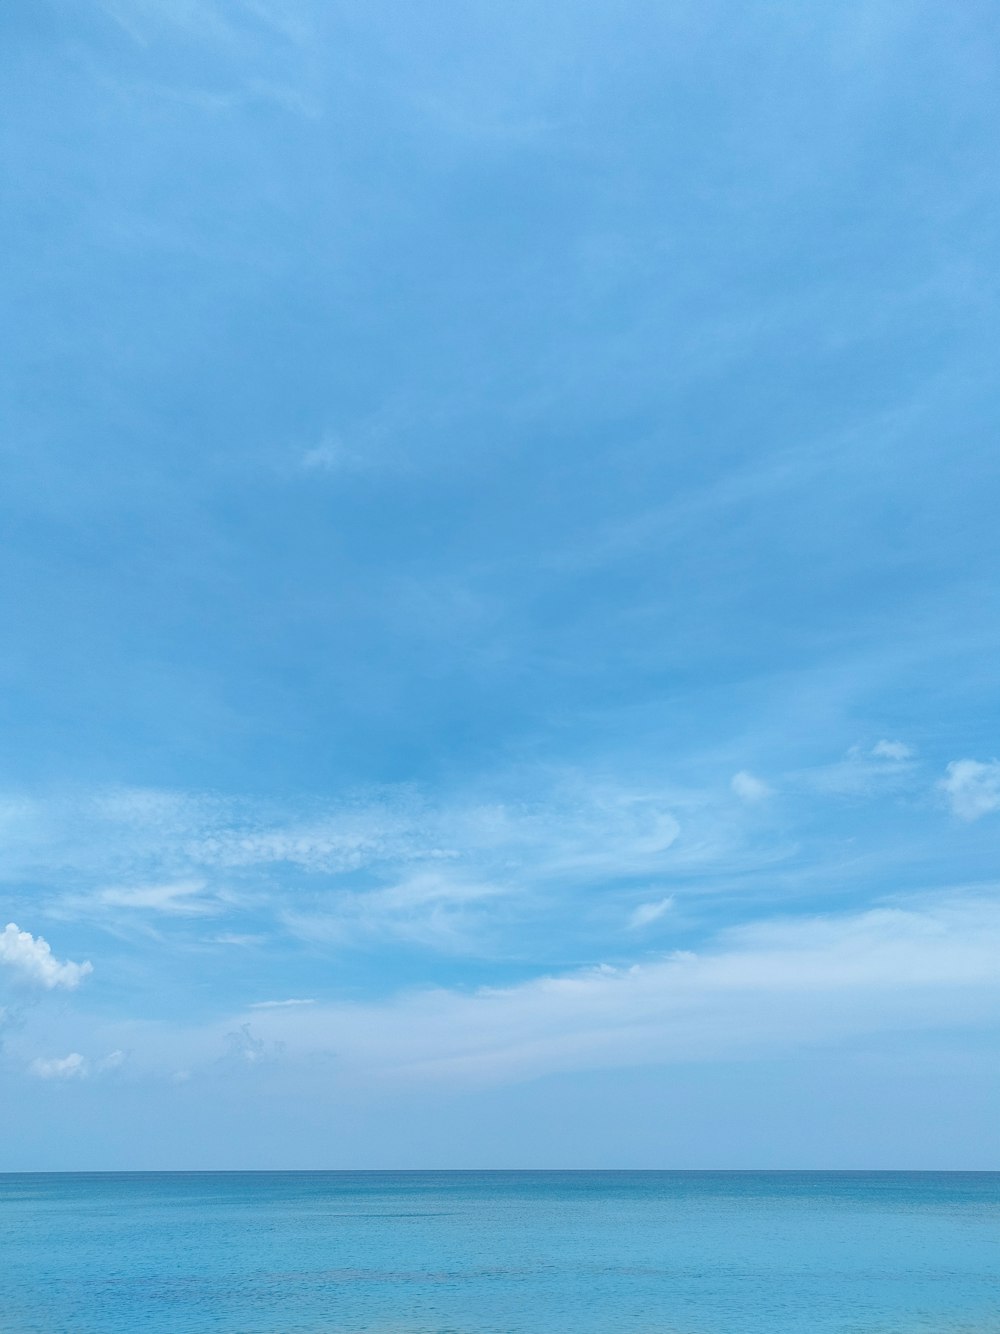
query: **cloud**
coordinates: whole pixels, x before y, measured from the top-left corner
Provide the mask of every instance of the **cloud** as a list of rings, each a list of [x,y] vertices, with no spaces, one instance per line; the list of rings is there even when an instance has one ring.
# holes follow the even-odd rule
[[[772,790],[768,784],[761,779],[746,771],[738,771],[731,780],[731,787],[736,796],[742,800],[750,803],[757,802],[771,795]]]
[[[8,876],[46,886],[40,907],[51,919],[83,919],[131,940],[183,940],[192,948],[255,949],[282,932],[317,947],[366,948],[379,941],[404,941],[409,949],[508,958],[527,949],[547,958],[558,935],[571,938],[578,957],[593,957],[600,920],[627,924],[642,896],[676,889],[713,896],[746,888],[758,899],[774,893],[773,868],[798,856],[793,844],[734,816],[729,792],[668,785],[662,777],[621,783],[590,771],[529,767],[493,777],[488,789],[430,796],[413,787],[390,787],[298,802],[140,789],[105,789],[8,804]],[[769,789],[762,777],[743,771],[733,779],[742,802],[764,801]],[[881,773],[906,767],[866,756],[850,761]]]
[[[300,466],[307,471],[314,472],[333,473],[356,470],[361,464],[359,457],[348,450],[338,438],[327,434],[320,444],[304,451],[300,457]]]
[[[230,1067],[251,1066],[275,1060],[283,1055],[285,1045],[283,1041],[269,1041],[253,1032],[250,1023],[243,1023],[237,1030],[228,1032],[223,1037],[224,1054],[217,1063]]]
[[[92,1064],[80,1052],[72,1052],[63,1058],[50,1058],[36,1057],[29,1065],[29,1072],[38,1078],[46,1080],[64,1080],[89,1078],[93,1074],[100,1075],[109,1073],[120,1068],[126,1060],[126,1054],[121,1050],[114,1050]]]
[[[315,999],[311,998],[289,998],[285,999],[260,1001],[252,1003],[249,1008],[254,1010],[261,1009],[269,1009],[309,1005],[316,1004]]]
[[[684,839],[676,812],[692,795],[669,790],[636,790],[575,775],[558,777],[514,774],[516,795],[505,800],[461,797],[433,802],[405,787],[291,808],[281,803],[149,790],[122,789],[8,804],[6,873],[9,878],[35,879],[60,890],[49,898],[45,910],[55,917],[141,915],[180,918],[223,914],[254,899],[254,884],[262,886],[258,906],[273,899],[273,868],[305,877],[342,877],[370,881],[369,888],[412,883],[445,867],[462,867],[457,878],[469,884],[562,885],[576,893],[587,883],[606,887],[610,878],[661,872],[667,859],[711,859],[712,845],[691,822],[704,817],[703,807],[685,817],[692,837]],[[246,935],[246,928],[234,925],[230,934]]]
[[[650,963],[595,968],[475,993],[431,992],[398,999],[385,1005],[334,1010],[334,1028],[322,1032],[329,1019],[322,1007],[288,1016],[337,1050],[345,1061],[372,1062],[403,1075],[501,1080],[518,1079],[556,1070],[708,1059],[835,1042],[853,1034],[993,1021],[1000,992],[996,960],[1000,945],[1000,903],[988,900],[943,902],[907,907],[887,906],[861,913],[769,921],[724,932],[703,952],[676,952]]]
[[[211,888],[204,879],[191,878],[134,885],[114,885],[90,891],[64,893],[52,900],[45,908],[49,916],[63,920],[107,921],[118,927],[133,923],[149,915],[180,919],[219,916],[237,905],[237,896],[227,889]]]
[[[88,1070],[86,1059],[79,1052],[73,1052],[62,1058],[35,1058],[30,1065],[30,1072],[38,1078],[48,1080],[66,1080],[86,1077]]]
[[[60,987],[73,990],[92,970],[92,963],[60,962],[55,958],[47,941],[41,936],[35,937],[26,931],[22,931],[13,923],[8,923],[0,937],[0,962],[12,968],[23,977],[48,989]]]
[[[802,775],[806,785],[820,791],[844,797],[871,796],[888,791],[904,789],[914,782],[914,750],[903,742],[883,739],[869,749],[857,745],[850,747],[843,759],[832,764],[821,766],[805,771]]]
[[[971,759],[960,759],[949,763],[946,768],[946,775],[939,785],[944,792],[954,814],[960,818],[970,822],[1000,809],[1000,761],[981,762]]]
[[[873,757],[896,762],[904,762],[912,758],[915,752],[912,747],[903,742],[896,740],[880,739],[872,748],[871,753]]]
[[[132,1026],[135,1047],[164,1077],[180,1067],[197,1073],[217,1066],[220,1044],[228,1049],[228,1063],[261,1068],[267,1055],[281,1056],[283,1070],[297,1064],[320,1071],[335,1059],[338,1081],[389,1087],[401,1081],[467,1086],[525,1080],[555,1072],[748,1057],[834,1045],[868,1035],[993,1025],[1000,1000],[1000,896],[951,894],[889,903],[861,912],[766,920],[722,931],[698,951],[674,951],[644,962],[591,967],[478,990],[440,987],[399,993],[381,1000],[260,1008],[214,1024],[165,1032],[161,1026]]]
[[[387,886],[361,891],[342,891],[334,896],[325,896],[323,908],[313,911],[288,911],[283,916],[285,926],[304,939],[347,942],[365,936],[390,937],[439,949],[469,947],[471,934],[480,923],[484,909],[507,892],[500,886],[435,870],[419,871]],[[324,904],[333,897],[331,908]]]
[[[635,929],[641,928],[649,925],[663,917],[673,907],[673,897],[667,897],[659,900],[638,905],[631,914],[628,921],[629,927]]]
[[[91,901],[105,907],[144,910],[167,914],[193,916],[210,915],[220,910],[219,904],[208,900],[204,896],[206,886],[203,881],[192,880],[163,884],[158,884],[133,887],[115,887],[102,889],[96,893]]]

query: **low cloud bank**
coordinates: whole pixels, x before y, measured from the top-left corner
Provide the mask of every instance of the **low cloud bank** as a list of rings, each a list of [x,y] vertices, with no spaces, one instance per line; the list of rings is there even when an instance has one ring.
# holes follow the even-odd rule
[[[455,1086],[513,1082],[558,1072],[703,1060],[754,1058],[769,1053],[848,1043],[882,1032],[968,1030],[994,1023],[1000,1004],[1000,896],[952,893],[853,913],[769,920],[726,930],[699,952],[676,951],[640,963],[593,967],[507,986],[472,990],[441,988],[404,992],[383,1000],[255,1008],[208,1026],[187,1029],[134,1028],[115,1037],[143,1050],[145,1069],[198,1071],[216,1068],[238,1032],[252,1045],[259,1072],[300,1064],[336,1073],[337,1080],[359,1083],[429,1082]]]

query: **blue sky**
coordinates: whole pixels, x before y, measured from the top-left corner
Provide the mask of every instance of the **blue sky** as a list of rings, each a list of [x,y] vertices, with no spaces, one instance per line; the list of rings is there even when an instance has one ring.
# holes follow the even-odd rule
[[[3,1164],[11,1168],[278,1166],[998,1166],[1000,536],[995,372],[1000,181],[998,15],[988,4],[860,3],[342,3],[338,0],[9,0],[0,13],[5,162],[0,813]]]

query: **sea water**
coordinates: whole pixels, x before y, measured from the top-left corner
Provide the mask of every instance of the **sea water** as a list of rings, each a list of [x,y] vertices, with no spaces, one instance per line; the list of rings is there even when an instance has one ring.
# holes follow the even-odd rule
[[[561,1172],[380,1173],[320,1172],[0,1175],[0,1328],[8,1334],[323,1334],[501,1334],[990,1334],[1000,1331],[1000,1174],[953,1173]]]

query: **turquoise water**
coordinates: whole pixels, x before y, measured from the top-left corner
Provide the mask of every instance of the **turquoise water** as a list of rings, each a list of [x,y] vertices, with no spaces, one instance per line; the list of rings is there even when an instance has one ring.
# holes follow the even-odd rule
[[[900,1173],[263,1173],[0,1175],[1,1329],[9,1334],[192,1334],[325,1334],[334,1330],[386,1334],[585,1334],[614,1331],[654,1334],[986,1334],[1000,1331],[1000,1174]]]

